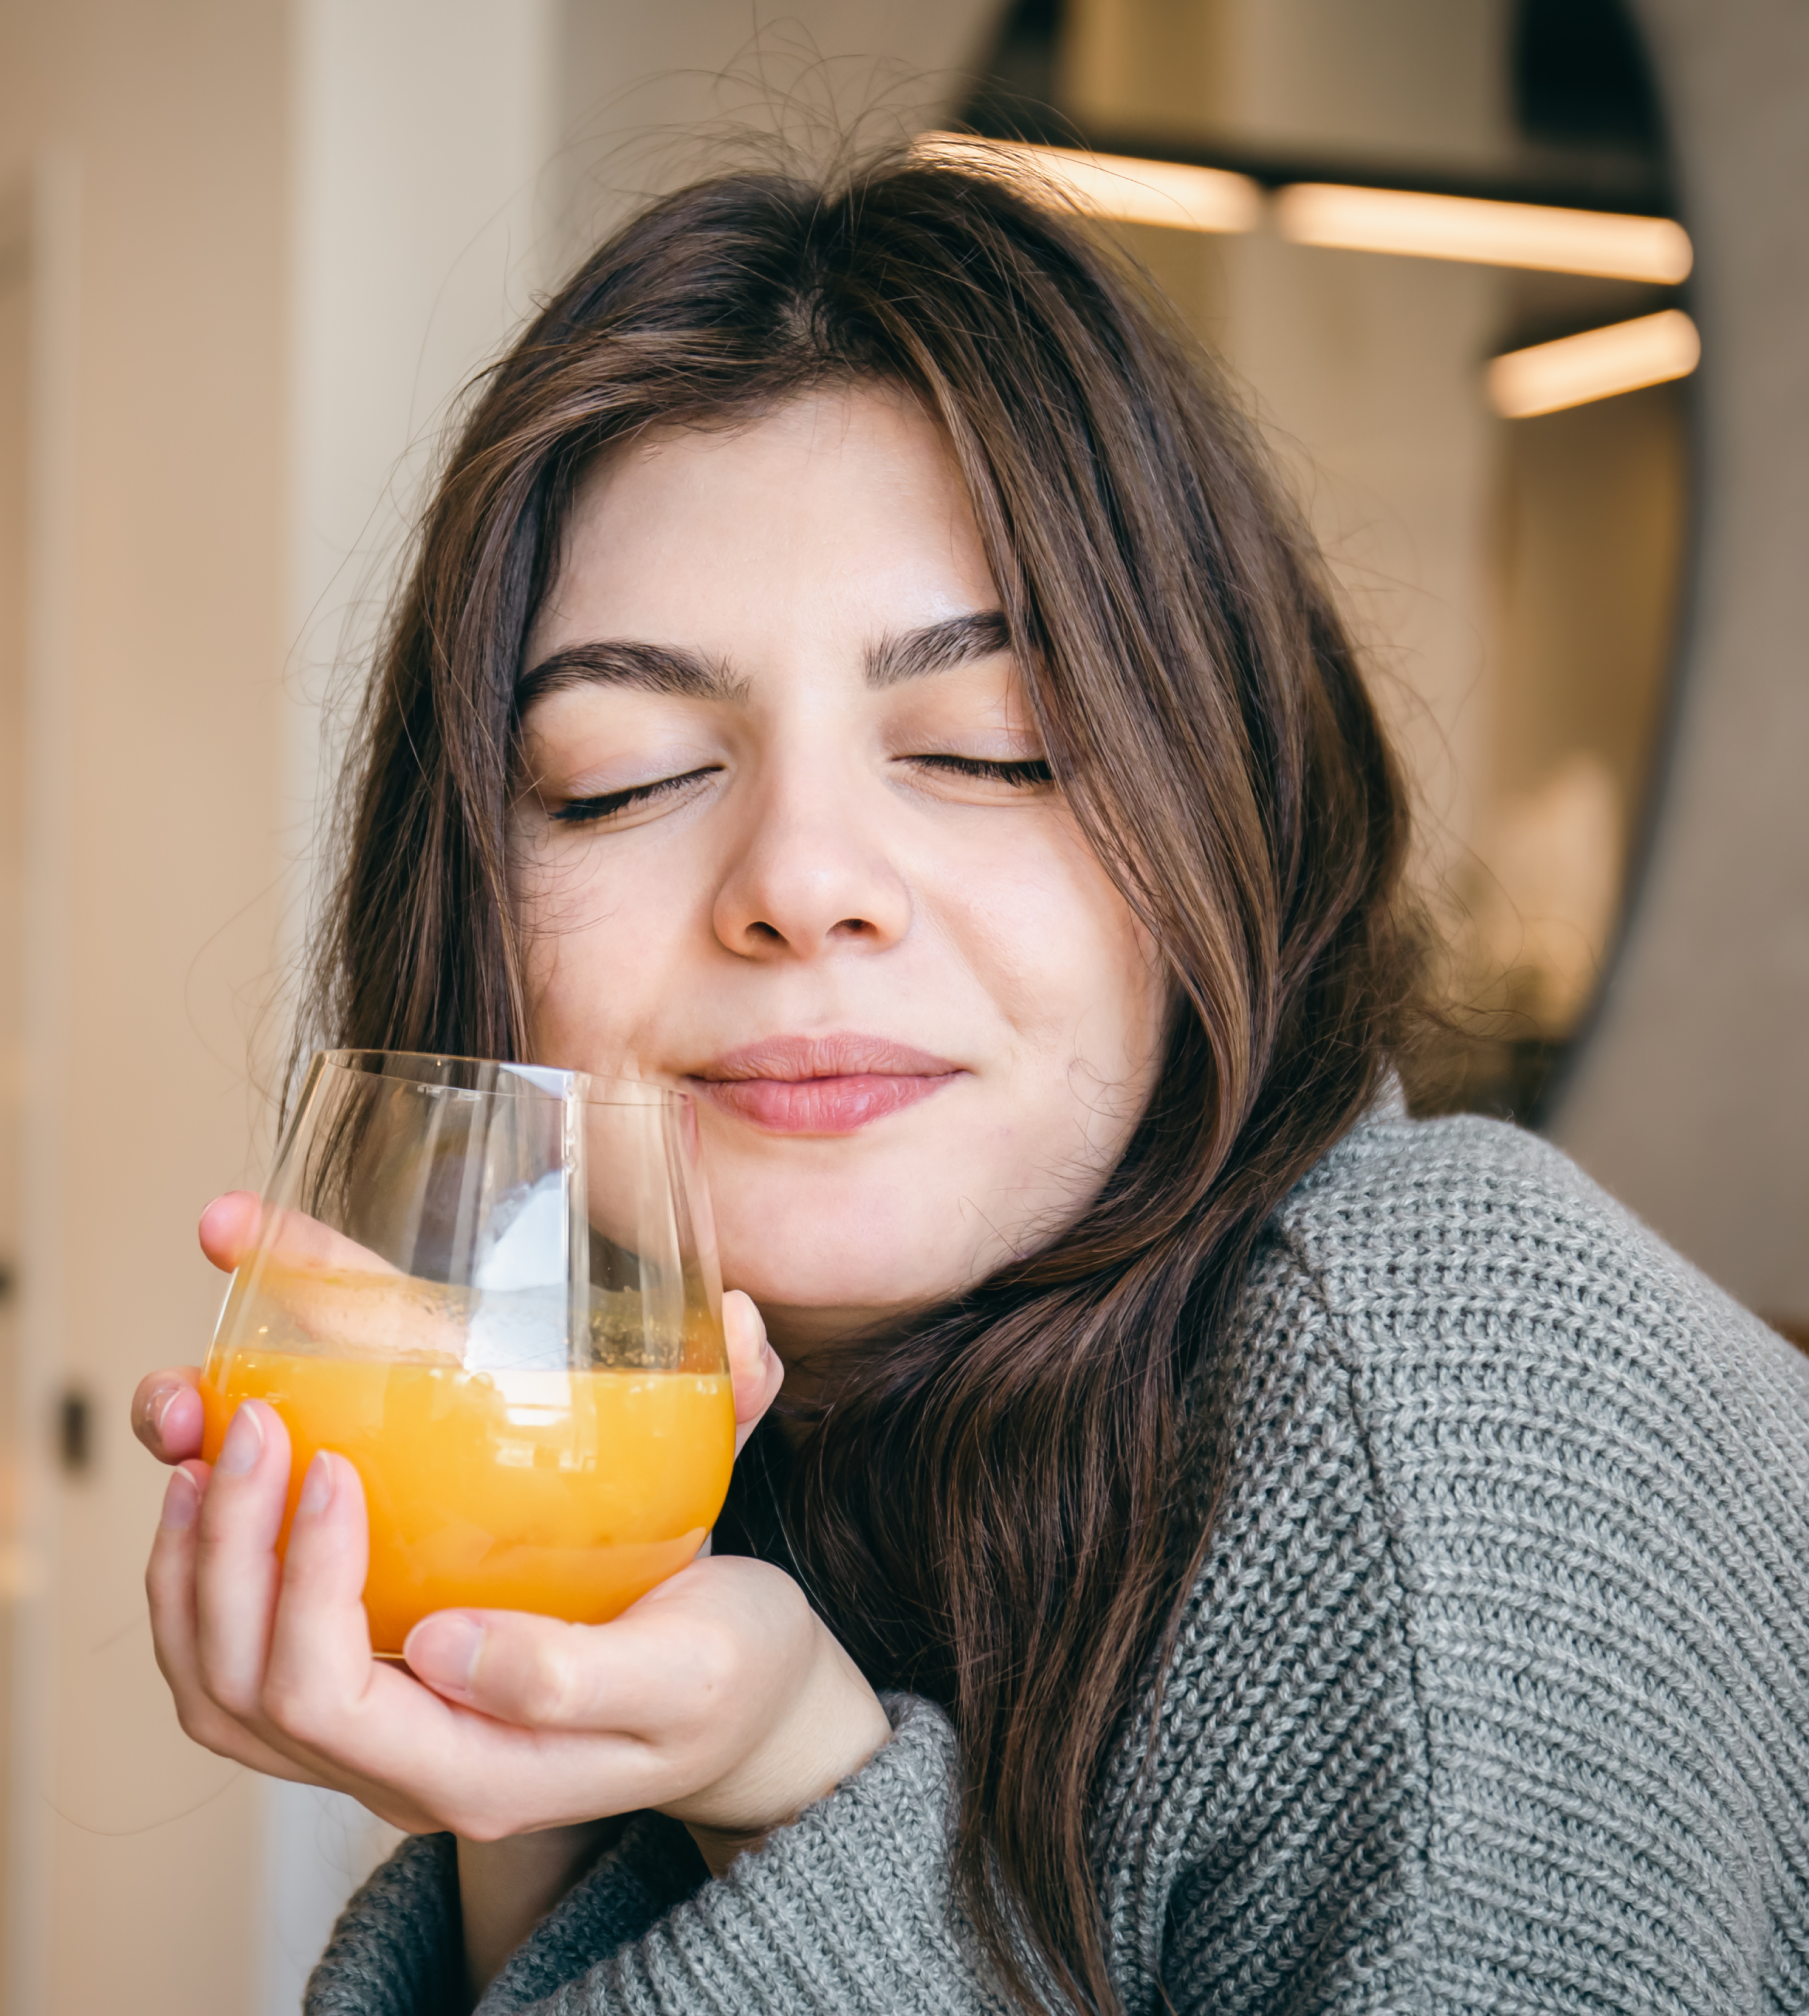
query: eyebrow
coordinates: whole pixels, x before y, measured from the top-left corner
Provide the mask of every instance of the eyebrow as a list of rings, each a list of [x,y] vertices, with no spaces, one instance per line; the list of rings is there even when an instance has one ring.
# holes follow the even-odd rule
[[[1010,644],[1009,626],[1002,612],[996,610],[961,616],[878,641],[866,654],[866,680],[870,686],[882,688],[965,665],[1007,650]]]
[[[618,685],[677,697],[735,703],[746,699],[749,684],[722,661],[714,661],[688,649],[627,640],[594,640],[571,645],[549,656],[523,675],[516,687],[515,708],[518,717],[546,695],[585,684]],[[870,687],[884,688],[956,668],[1006,651],[1011,641],[1004,613],[995,610],[965,615],[881,639],[865,651],[865,680]]]
[[[717,701],[738,701],[746,697],[747,685],[724,665],[685,649],[635,641],[599,640],[571,645],[540,662],[518,681],[515,696],[515,713],[522,716],[535,701],[555,692],[586,684],[619,685],[672,696]]]

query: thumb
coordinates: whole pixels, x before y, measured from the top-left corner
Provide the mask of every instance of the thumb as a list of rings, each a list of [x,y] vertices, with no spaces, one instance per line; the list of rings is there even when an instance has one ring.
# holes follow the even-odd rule
[[[723,1320],[737,1425],[736,1449],[737,1455],[776,1396],[783,1380],[783,1364],[768,1342],[764,1322],[751,1298],[740,1290],[730,1290],[723,1298]]]
[[[257,1242],[263,1210],[262,1200],[255,1192],[234,1191],[215,1198],[202,1213],[199,1225],[199,1238],[203,1251],[214,1266],[224,1272],[232,1273]]]

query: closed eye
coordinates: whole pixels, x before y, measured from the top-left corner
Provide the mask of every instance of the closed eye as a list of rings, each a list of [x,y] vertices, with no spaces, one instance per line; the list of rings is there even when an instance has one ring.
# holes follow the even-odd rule
[[[555,822],[578,825],[598,823],[629,809],[644,806],[679,792],[716,772],[720,766],[708,766],[698,770],[609,793],[569,800],[550,815]]]
[[[915,764],[982,781],[997,782],[1024,789],[1048,786],[1054,781],[1051,764],[1045,759],[1004,760],[973,758],[945,754],[916,755],[906,760]]]

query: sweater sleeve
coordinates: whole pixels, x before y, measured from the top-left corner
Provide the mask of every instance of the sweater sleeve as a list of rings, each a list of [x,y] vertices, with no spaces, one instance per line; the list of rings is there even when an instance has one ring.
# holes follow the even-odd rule
[[[545,1948],[559,1933],[561,1910],[532,1935],[480,2006],[479,2016],[651,2016],[782,2008],[861,2016],[879,2007],[906,2016],[962,2016],[962,2012],[1003,2009],[951,1895],[948,1837],[955,1782],[955,1739],[941,1711],[913,1697],[889,1697],[894,1736],[856,1775],[714,1881],[707,1882],[633,1938],[566,1946],[571,1973],[554,1988],[548,1976],[565,1972]],[[531,1981],[543,1999],[523,2002],[519,1989]],[[583,1885],[567,1906],[585,1910]]]
[[[950,1890],[948,1839],[957,1768],[954,1733],[940,1709],[912,1696],[890,1696],[884,1701],[894,1736],[860,1771],[716,1880],[700,1882],[697,1855],[683,1829],[657,1815],[643,1815],[517,1950],[480,2003],[479,2016],[590,2016],[790,2008],[863,2016],[873,2008],[935,2016],[1001,2008]],[[445,1835],[408,1840],[353,1898],[309,1984],[304,2016],[440,2016],[455,2003],[461,1963],[454,1843]]]
[[[307,1985],[303,2016],[442,2016],[464,2005],[465,1989],[455,1837],[442,1834],[407,1839],[351,1899]],[[616,1946],[639,1937],[695,1885],[702,1866],[683,1828],[652,1813],[636,1816],[618,1842],[539,1926],[512,1958],[484,2001],[487,2016],[528,2006]]]
[[[456,2005],[456,1992],[462,1984],[455,1845],[451,1834],[412,1836],[354,1894],[311,1976],[304,1997],[304,2016],[439,2016]]]

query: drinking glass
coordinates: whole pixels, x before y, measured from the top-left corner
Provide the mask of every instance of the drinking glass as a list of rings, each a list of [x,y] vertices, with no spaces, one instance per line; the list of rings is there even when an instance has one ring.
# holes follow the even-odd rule
[[[690,1100],[661,1086],[509,1063],[373,1051],[334,1051],[315,1056],[265,1193],[256,1240],[235,1271],[202,1377],[210,1462],[240,1401],[262,1398],[285,1420],[294,1452],[281,1549],[310,1458],[323,1446],[350,1459],[363,1480],[371,1534],[365,1601],[375,1651],[396,1655],[414,1622],[443,1606],[512,1607],[586,1623],[607,1620],[695,1556],[721,1508],[733,1459],[735,1423],[722,1326],[720,1279]]]

